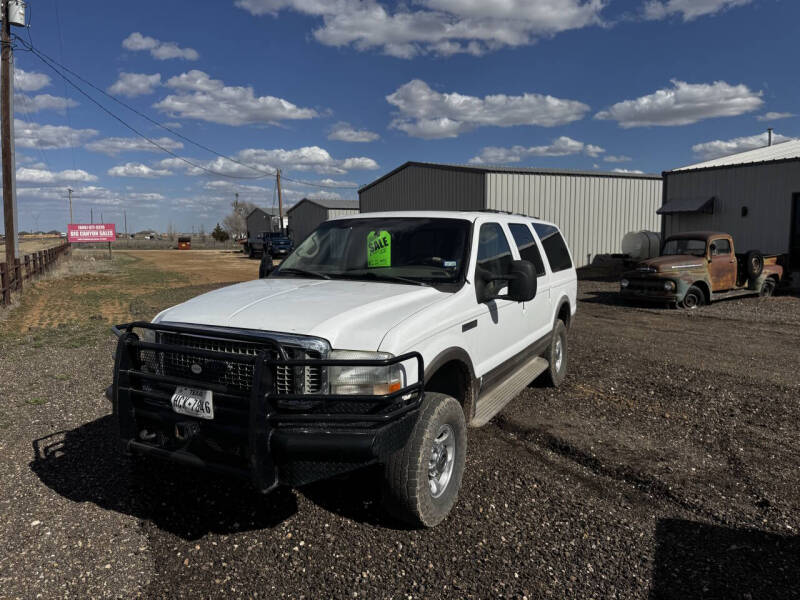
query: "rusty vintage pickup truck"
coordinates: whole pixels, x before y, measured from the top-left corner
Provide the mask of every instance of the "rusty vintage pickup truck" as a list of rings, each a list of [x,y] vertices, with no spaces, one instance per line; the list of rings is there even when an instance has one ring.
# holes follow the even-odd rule
[[[634,270],[624,273],[620,283],[622,296],[627,299],[653,301],[675,305],[690,310],[719,299],[751,294],[770,296],[782,280],[784,272],[777,255],[765,255],[755,250],[742,254],[735,254],[733,238],[729,234],[717,232],[699,231],[678,234],[668,237],[663,244],[661,256],[640,262]]]

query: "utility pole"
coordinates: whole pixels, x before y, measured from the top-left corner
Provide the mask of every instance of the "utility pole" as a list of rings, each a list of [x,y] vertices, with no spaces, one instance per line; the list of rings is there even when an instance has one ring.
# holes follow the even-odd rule
[[[10,29],[11,23],[9,5],[9,0],[2,0],[2,25],[0,37],[0,42],[2,46],[0,73],[0,124],[2,175],[2,187],[5,236],[6,240],[5,247],[6,263],[10,273],[15,273],[14,268],[18,251],[17,220],[15,185],[15,165],[13,131],[13,54],[10,39]]]
[[[74,190],[70,188],[68,188],[69,208],[69,224],[73,224],[73,214],[72,199],[72,195]]]
[[[277,168],[276,173],[276,178],[278,198],[279,214],[279,222],[280,230],[281,234],[284,234],[283,219],[282,199],[281,178],[281,170]]]
[[[128,239],[128,235],[127,218],[126,209],[123,209],[124,217],[124,227],[125,235],[126,239]]]
[[[773,128],[769,127],[771,128],[768,128],[768,146],[772,146],[773,134]]]
[[[90,208],[90,223],[93,224],[93,208]]]

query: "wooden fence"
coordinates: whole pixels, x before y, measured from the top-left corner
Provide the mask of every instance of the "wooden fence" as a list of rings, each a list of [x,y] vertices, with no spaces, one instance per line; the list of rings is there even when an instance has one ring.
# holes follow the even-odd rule
[[[4,262],[0,263],[0,306],[8,305],[11,300],[11,293],[15,291],[22,291],[24,281],[29,280],[50,270],[56,262],[71,246],[64,240],[60,245],[44,250],[25,255],[22,259],[17,258],[15,264],[11,266]]]

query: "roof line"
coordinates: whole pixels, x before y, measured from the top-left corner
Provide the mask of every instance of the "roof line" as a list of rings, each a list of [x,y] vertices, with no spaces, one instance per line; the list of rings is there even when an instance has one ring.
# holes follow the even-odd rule
[[[415,161],[408,161],[375,180],[358,189],[359,194],[367,190],[404,169],[411,166],[485,174],[490,173],[502,173],[536,175],[567,175],[585,177],[603,177],[637,179],[661,179],[663,175],[640,173],[627,173],[604,171],[587,171],[563,169],[554,169],[527,167],[483,166],[462,165],[438,163]]]
[[[692,173],[716,170],[756,166],[771,164],[776,164],[800,161],[800,156],[796,157],[793,157],[769,160],[721,165],[694,168],[682,167],[668,171],[662,172],[662,176],[672,175],[686,173]]]

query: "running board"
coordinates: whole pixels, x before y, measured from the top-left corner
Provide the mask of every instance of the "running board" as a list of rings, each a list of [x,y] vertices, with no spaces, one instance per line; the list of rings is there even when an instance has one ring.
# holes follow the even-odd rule
[[[470,427],[479,427],[485,425],[497,414],[529,384],[545,371],[549,365],[548,361],[541,357],[534,357],[523,365],[506,379],[491,389],[482,393],[477,402],[475,415],[470,423]]]

